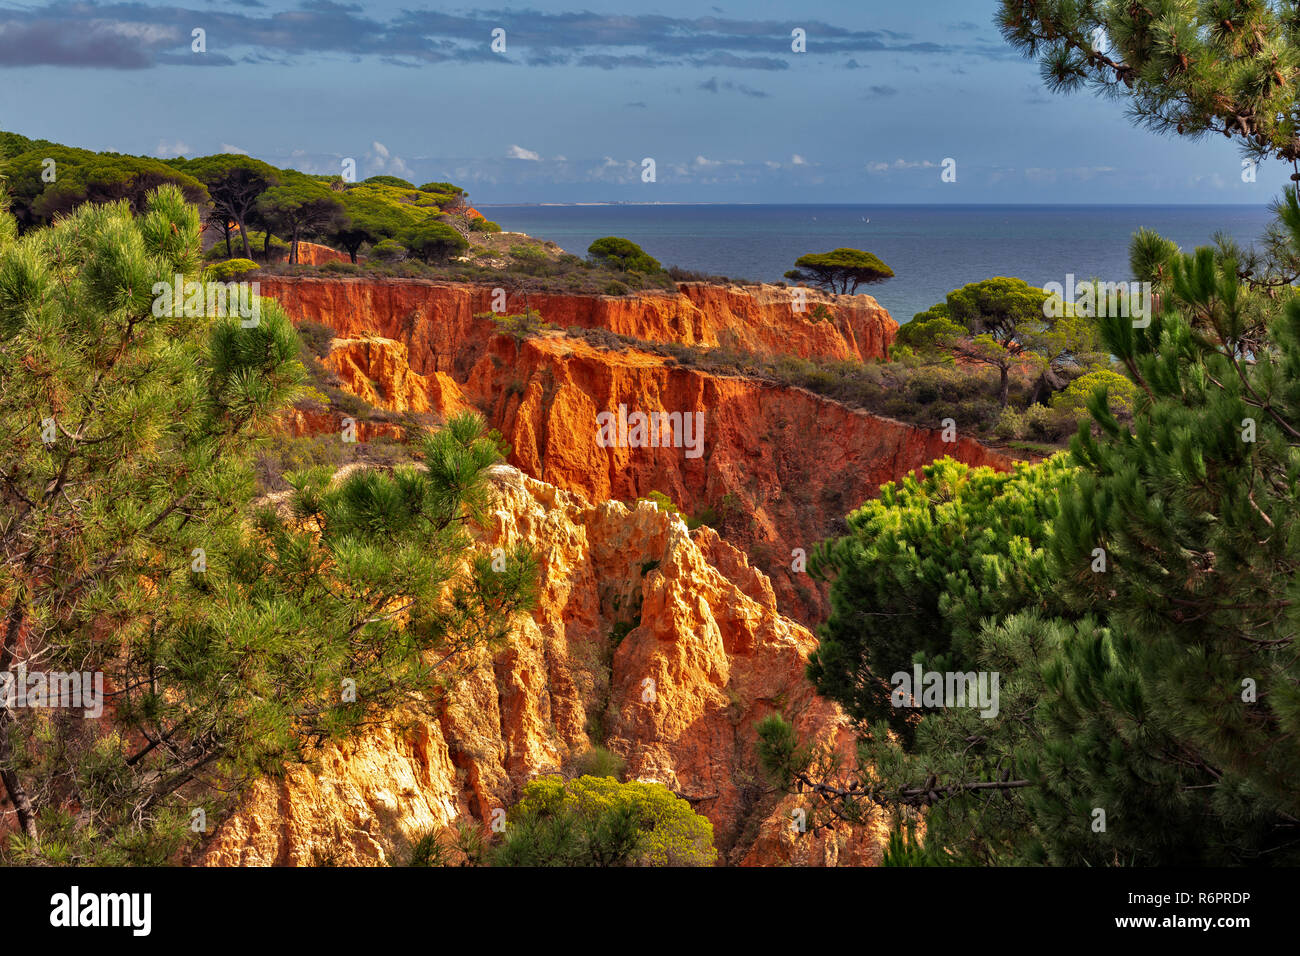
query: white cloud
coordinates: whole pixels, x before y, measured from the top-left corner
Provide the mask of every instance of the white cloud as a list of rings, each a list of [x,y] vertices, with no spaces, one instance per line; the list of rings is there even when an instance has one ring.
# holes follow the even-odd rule
[[[219,148],[221,153],[228,153],[247,156],[251,154],[246,150],[240,147],[226,143],[222,143]]]
[[[189,145],[179,140],[172,141],[160,140],[154,152],[155,155],[161,158],[171,158],[185,156],[192,154],[193,150]]]
[[[410,178],[413,172],[403,159],[392,154],[385,144],[373,140],[370,152],[366,155],[366,168],[369,175],[392,175],[401,178]]]
[[[937,168],[940,164],[927,160],[909,161],[899,157],[892,164],[884,162],[874,162],[866,164],[866,169],[872,173],[879,173],[894,170],[925,169]]]
[[[806,161],[801,155],[797,154],[793,154],[791,160],[791,165],[805,165]]]
[[[639,179],[641,171],[641,164],[634,160],[617,160],[609,156],[605,156],[598,166],[586,170],[585,179],[591,181],[618,183],[632,183]]]
[[[698,169],[705,169],[719,166],[730,165],[743,165],[744,160],[730,159],[715,160],[707,158],[702,155],[698,155],[693,162],[693,166]]]
[[[541,161],[541,156],[537,152],[512,144],[507,153],[508,158],[532,161]]]
[[[124,21],[95,20],[90,25],[92,30],[134,39],[146,44],[156,44],[166,42],[174,42],[181,37],[181,32],[174,27],[144,23],[136,23]],[[189,38],[187,33],[185,40],[188,46]]]

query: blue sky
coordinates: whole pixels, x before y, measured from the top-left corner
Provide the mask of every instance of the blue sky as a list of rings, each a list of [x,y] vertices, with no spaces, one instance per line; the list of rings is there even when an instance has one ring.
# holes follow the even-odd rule
[[[1279,191],[1288,171],[1277,164],[1262,166],[1255,183],[1243,183],[1239,153],[1223,138],[1199,142],[1157,137],[1128,123],[1121,102],[1046,93],[1035,65],[1009,50],[993,27],[995,0],[736,1],[554,0],[471,6],[241,0],[17,3],[0,0],[0,128],[90,148],[166,156],[237,150],[313,172],[337,172],[344,157],[356,159],[359,177],[388,172],[416,181],[451,180],[468,188],[475,202],[663,201],[668,202],[860,202],[1265,203]],[[957,182],[941,181],[943,160],[955,159]],[[791,51],[794,29],[806,31],[806,53]],[[492,30],[505,30],[505,53],[492,52]],[[655,159],[655,182],[642,182],[643,159]],[[206,52],[191,51],[195,28],[205,30]]]

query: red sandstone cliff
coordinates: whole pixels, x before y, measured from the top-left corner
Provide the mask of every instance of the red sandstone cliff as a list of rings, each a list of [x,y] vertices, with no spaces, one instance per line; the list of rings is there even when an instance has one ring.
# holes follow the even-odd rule
[[[483,823],[518,799],[522,785],[539,774],[569,769],[573,758],[596,742],[627,758],[626,778],[663,782],[712,821],[721,862],[745,865],[837,865],[878,863],[884,831],[841,827],[798,834],[791,811],[812,806],[773,792],[759,775],[754,724],[777,709],[788,715],[806,740],[830,746],[852,759],[852,735],[839,708],[815,695],[802,671],[815,639],[806,629],[780,616],[766,578],[708,528],[689,533],[681,519],[642,501],[634,510],[612,501],[593,503],[503,467],[496,470],[498,502],[482,536],[486,547],[526,541],[540,557],[543,587],[538,609],[512,636],[508,647],[460,682],[438,720],[386,725],[324,754],[316,773],[300,768],[281,781],[258,781],[204,847],[199,861],[208,865],[302,865],[327,854],[341,864],[402,863],[420,835],[458,819]],[[619,642],[614,639],[615,625],[632,628]]]
[[[630,349],[610,351],[552,331],[519,344],[474,315],[488,306],[491,290],[431,283],[271,278],[262,291],[277,298],[292,317],[326,323],[341,336],[327,360],[351,390],[385,409],[451,412],[476,406],[512,445],[511,463],[545,482],[594,498],[631,500],[659,490],[690,515],[704,515],[771,577],[781,611],[810,625],[825,618],[826,593],[794,566],[801,550],[835,533],[844,515],[890,481],[948,454],[970,464],[1009,468],[1010,460],[970,439],[944,443],[939,433],[854,410],[806,391],[688,369],[656,355]],[[748,290],[684,283],[681,298],[706,306],[692,321],[696,341],[741,336],[789,351],[813,343],[788,331],[800,323],[828,335],[836,326],[792,312],[787,291],[763,286]],[[673,338],[675,327],[664,322],[666,297],[531,297],[546,321],[562,326],[606,322],[617,330],[647,340]],[[702,456],[688,459],[681,448],[601,448],[595,416],[622,406],[631,411],[703,412],[705,425]],[[867,296],[834,298],[855,343],[867,342],[866,330],[880,332],[879,350],[886,348],[895,328],[887,315],[872,324],[878,306]]]
[[[321,265],[331,262],[351,262],[349,255],[325,245],[304,241],[298,241],[298,265]]]
[[[800,355],[807,358],[868,360],[885,357],[898,325],[871,296],[829,296],[807,289],[807,312],[797,312],[793,290],[768,285],[743,287],[682,283],[676,292],[648,292],[619,297],[548,293],[506,293],[505,312],[539,311],[544,321],[558,327],[602,328],[648,341],[732,347],[759,355]],[[291,316],[321,322],[343,335],[376,335],[403,342],[409,348],[412,367],[418,372],[451,371],[459,356],[489,338],[492,326],[472,316],[492,311],[493,287],[404,279],[316,278],[267,275],[259,278],[261,293],[280,302]],[[818,306],[824,307],[827,319],[817,319]]]
[[[521,343],[499,335],[470,373],[463,391],[469,401],[481,408],[512,445],[511,463],[547,482],[600,499],[631,500],[659,490],[691,516],[712,510],[717,528],[771,577],[782,612],[807,623],[823,619],[827,608],[823,592],[795,567],[795,549],[810,550],[817,542],[834,534],[844,515],[892,481],[937,458],[950,455],[973,465],[1009,466],[1006,459],[970,439],[944,443],[939,433],[856,411],[804,391],[682,368],[650,353],[600,351],[580,340],[540,337]],[[703,414],[703,446],[700,458],[688,458],[680,447],[600,448],[595,415],[622,405],[633,411],[667,410]]]
[[[886,483],[945,453],[973,463],[1007,467],[1006,459],[970,440],[945,444],[938,433],[852,410],[801,390],[701,372],[637,349],[605,350],[555,330],[518,342],[473,315],[488,309],[490,290],[430,283],[274,278],[262,284],[296,319],[323,322],[338,333],[325,360],[347,390],[391,411],[481,409],[512,445],[511,467],[498,471],[500,503],[483,537],[487,546],[526,540],[540,556],[544,589],[539,607],[499,654],[458,685],[436,721],[389,725],[325,754],[317,769],[257,783],[205,847],[201,862],[212,864],[304,864],[323,854],[345,863],[402,862],[419,836],[459,820],[487,821],[539,773],[572,771],[573,758],[598,743],[627,758],[627,778],[664,781],[712,820],[723,863],[819,865],[877,863],[884,835],[880,829],[830,829],[799,835],[790,824],[799,799],[768,792],[757,765],[754,724],[775,709],[794,719],[801,736],[852,757],[853,734],[838,707],[816,696],[803,674],[815,637],[780,611],[814,621],[825,612],[824,595],[791,566],[791,552],[834,534],[843,515]],[[775,293],[684,285],[680,295],[630,298],[535,296],[508,309],[538,308],[553,325],[604,327],[647,340],[674,340],[830,357],[882,354],[893,334],[892,320],[872,320],[873,301],[814,328]],[[699,458],[678,447],[601,447],[595,417],[622,404],[634,411],[701,412],[705,423]],[[621,504],[651,491],[663,491],[688,514],[713,508],[717,527],[688,532],[683,521],[646,502]]]

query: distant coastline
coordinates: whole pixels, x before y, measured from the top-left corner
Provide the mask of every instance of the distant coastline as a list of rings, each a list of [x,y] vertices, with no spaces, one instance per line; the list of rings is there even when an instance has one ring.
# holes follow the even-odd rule
[[[1256,242],[1273,216],[1265,204],[1125,204],[1103,205],[984,204],[822,204],[589,202],[555,203],[475,204],[504,228],[552,241],[576,255],[584,255],[591,242],[603,236],[625,236],[661,262],[703,273],[753,281],[779,282],[801,254],[845,246],[875,253],[895,271],[896,278],[860,290],[873,296],[901,323],[944,299],[949,290],[999,274],[1019,278],[1039,288],[1049,282],[1065,283],[1067,276],[1129,281],[1128,243],[1137,228],[1151,228],[1189,250],[1211,242],[1221,228],[1245,246]]]

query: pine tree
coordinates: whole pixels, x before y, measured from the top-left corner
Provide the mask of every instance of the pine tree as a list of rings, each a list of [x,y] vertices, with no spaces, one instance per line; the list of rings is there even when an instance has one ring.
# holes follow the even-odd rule
[[[1053,549],[1058,576],[1075,603],[1106,609],[1114,635],[1109,657],[1077,661],[1092,686],[1109,687],[1108,669],[1135,683],[1132,691],[1102,697],[1122,717],[1165,736],[1190,779],[1183,783],[1204,793],[1208,811],[1244,832],[1230,835],[1237,855],[1264,858],[1297,841],[1300,803],[1295,781],[1300,773],[1300,667],[1295,659],[1296,581],[1300,566],[1300,328],[1300,300],[1292,295],[1280,309],[1259,309],[1234,260],[1218,261],[1210,249],[1172,259],[1165,313],[1146,330],[1116,318],[1103,323],[1105,339],[1141,390],[1135,430],[1124,429],[1094,401],[1092,411],[1100,436],[1082,428],[1072,449],[1084,470],[1072,493],[1063,498]],[[1294,248],[1300,251],[1300,203],[1290,188],[1285,199]],[[1100,547],[1108,557],[1106,573],[1086,571],[1089,556]],[[1270,320],[1261,330],[1255,321],[1261,314]]]
[[[1047,613],[1066,613],[1053,591],[1044,546],[1056,505],[1054,490],[1068,478],[1070,466],[1062,456],[1041,467],[1022,466],[1008,474],[944,459],[921,468],[921,477],[910,476],[882,487],[880,496],[848,516],[849,535],[821,543],[813,553],[809,568],[818,578],[830,580],[831,616],[820,632],[820,646],[810,657],[809,676],[821,693],[838,701],[855,720],[885,723],[909,740],[915,724],[907,711],[891,706],[888,679],[897,671],[910,671],[914,663],[939,669],[965,666],[975,659],[981,620],[1033,606]]]
[[[825,253],[811,253],[800,256],[796,261],[795,268],[786,272],[785,276],[797,283],[809,283],[820,287],[834,294],[855,294],[860,285],[870,285],[886,281],[894,276],[893,270],[872,253],[852,248],[842,247]]]
[[[1196,138],[1217,133],[1238,141],[1251,159],[1277,158],[1293,164],[1300,160],[1300,136],[1294,90],[1300,67],[1300,12],[1293,0],[1211,0],[1201,3],[1172,3],[1167,0],[1133,0],[1119,4],[1102,0],[1002,0],[997,21],[1006,40],[1026,55],[1039,59],[1044,82],[1053,90],[1070,91],[1086,87],[1127,102],[1133,120],[1155,131]]]
[[[64,709],[0,706],[0,781],[17,814],[23,838],[8,850],[14,860],[160,863],[193,836],[196,809],[214,823],[227,794],[258,773],[274,772],[404,703],[436,706],[442,686],[506,635],[512,618],[534,600],[536,564],[526,551],[511,550],[501,573],[474,546],[472,528],[488,501],[487,474],[502,452],[479,418],[466,416],[417,442],[418,465],[386,473],[362,470],[336,480],[318,470],[289,476],[294,490],[279,506],[255,506],[252,452],[303,381],[298,338],[282,310],[262,299],[254,316],[210,314],[205,295],[164,309],[161,290],[199,281],[199,220],[178,189],[169,186],[154,193],[137,219],[125,203],[82,207],[53,226],[17,238],[13,219],[0,214],[0,429],[7,437],[0,453],[0,670],[100,672],[108,695],[102,720]]]
[[[1132,428],[1115,419],[1105,388],[1094,393],[1070,454],[1079,471],[1066,482],[1036,490],[1053,497],[1051,527],[1034,537],[1044,557],[1033,588],[1008,595],[992,577],[957,576],[964,605],[991,609],[973,637],[961,618],[936,614],[949,580],[925,570],[945,561],[911,553],[910,504],[882,498],[881,513],[823,551],[837,575],[828,645],[818,654],[819,685],[868,718],[880,663],[949,646],[962,652],[950,658],[1001,672],[1002,706],[991,720],[957,707],[927,713],[908,736],[867,720],[857,768],[799,742],[782,718],[760,726],[764,763],[785,787],[810,794],[823,811],[857,823],[887,811],[904,828],[924,809],[927,834],[921,852],[896,840],[899,859],[1110,865],[1293,863],[1300,858],[1300,667],[1295,652],[1300,541],[1300,301],[1292,285],[1300,275],[1300,200],[1288,189],[1259,253],[1225,240],[1186,256],[1161,236],[1140,231],[1129,250],[1134,276],[1155,286],[1158,314],[1149,324],[1118,315],[1099,318],[1101,336],[1136,388]],[[1040,61],[1048,87],[1066,91],[1086,85],[1127,101],[1134,120],[1158,131],[1194,137],[1217,132],[1240,142],[1249,161],[1272,157],[1300,164],[1294,84],[1300,65],[1300,20],[1295,2],[1220,0],[1198,4],[1085,0],[1003,0],[998,21],[1009,42]],[[957,569],[981,555],[964,541],[999,531],[987,512],[953,509],[929,537],[952,544]],[[902,633],[895,635],[869,619],[880,603]],[[906,630],[909,617],[934,629],[929,635]]]
[[[1300,674],[1295,656],[1297,555],[1300,551],[1300,296],[1277,302],[1240,281],[1238,262],[1207,247],[1185,257],[1146,236],[1135,241],[1134,256],[1163,247],[1163,310],[1147,327],[1120,316],[1101,319],[1102,336],[1138,389],[1133,428],[1116,421],[1104,389],[1090,398],[1091,422],[1082,426],[1071,448],[1078,469],[1063,483],[1025,483],[1024,488],[1053,500],[1022,511],[1056,515],[1037,537],[1045,558],[1029,589],[1006,588],[997,576],[974,577],[960,568],[987,560],[971,542],[999,542],[996,508],[951,508],[931,528],[914,517],[917,503],[888,494],[864,511],[874,520],[851,522],[855,534],[818,552],[837,559],[831,623],[833,661],[859,665],[821,674],[819,684],[851,706],[863,699],[875,661],[945,645],[962,650],[948,660],[1001,675],[1001,707],[993,718],[953,707],[927,712],[908,736],[867,721],[857,769],[846,768],[829,753],[804,749],[779,719],[762,726],[765,763],[788,789],[811,792],[823,810],[856,823],[887,811],[900,826],[925,809],[927,849],[967,862],[1035,862],[1100,865],[1283,864],[1300,859],[1297,722],[1300,711]],[[944,607],[950,588],[959,600],[947,608],[990,608],[972,638],[970,615],[917,614],[920,609]],[[1283,217],[1300,251],[1300,197],[1288,190]],[[897,608],[888,629],[870,620],[873,597]],[[957,574],[916,573],[937,566],[935,556],[956,561]],[[909,614],[935,633],[908,630]]]
[[[344,206],[324,184],[309,177],[300,176],[282,184],[270,186],[258,195],[255,208],[260,219],[266,224],[268,234],[277,233],[290,243],[289,264],[298,263],[299,242],[303,239],[326,236],[344,220]]]

